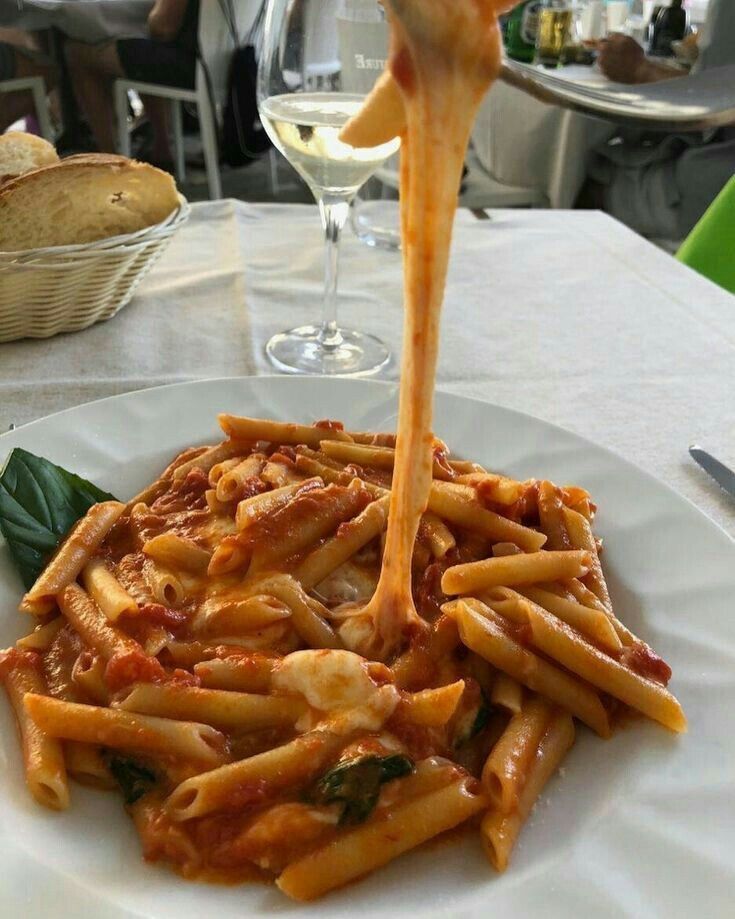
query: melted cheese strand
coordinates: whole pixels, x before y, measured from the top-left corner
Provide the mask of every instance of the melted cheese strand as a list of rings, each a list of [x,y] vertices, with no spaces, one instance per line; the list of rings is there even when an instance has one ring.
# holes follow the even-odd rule
[[[496,6],[505,7],[509,3],[475,0],[386,0],[391,27],[390,79],[382,80],[360,116],[347,126],[343,135],[372,143],[371,124],[379,132],[381,94],[389,111],[395,116],[395,83],[401,92],[407,128],[402,138],[401,168],[405,314],[397,444],[385,554],[378,587],[370,603],[342,626],[341,634],[347,645],[375,658],[386,659],[397,650],[407,631],[421,624],[413,602],[411,587],[411,560],[420,517],[426,507],[432,476],[432,413],[440,318],[457,196],[468,141],[479,103],[500,68],[500,44]]]

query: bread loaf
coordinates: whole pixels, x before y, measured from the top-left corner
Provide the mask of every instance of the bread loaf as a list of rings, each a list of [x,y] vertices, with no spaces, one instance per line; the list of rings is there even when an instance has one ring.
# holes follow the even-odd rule
[[[41,167],[59,162],[59,158],[55,149],[48,141],[34,135],[21,132],[10,132],[0,135],[0,184],[14,178]]]
[[[154,167],[118,156],[100,154],[70,157],[57,164],[38,169],[0,186],[0,251],[10,251],[93,242],[102,239],[135,232],[163,221],[179,205],[176,187],[171,175]]]

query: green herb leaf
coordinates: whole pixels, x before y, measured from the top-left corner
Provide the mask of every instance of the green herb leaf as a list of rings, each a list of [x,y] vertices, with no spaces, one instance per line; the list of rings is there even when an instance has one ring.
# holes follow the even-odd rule
[[[13,560],[26,588],[30,588],[56,548],[72,527],[94,504],[114,498],[91,483],[53,463],[20,448],[13,448],[0,475],[0,531],[7,541]]]
[[[151,790],[158,780],[154,772],[134,760],[110,754],[108,758],[108,765],[113,776],[120,786],[123,793],[125,803],[129,805],[134,803]]]
[[[371,755],[357,758],[339,764],[323,776],[317,783],[311,797],[312,802],[323,804],[338,803],[343,804],[343,810],[339,821],[340,825],[362,823],[370,814],[377,803],[382,784],[397,778],[403,777],[413,771],[414,765],[410,759],[399,754],[382,757]]]

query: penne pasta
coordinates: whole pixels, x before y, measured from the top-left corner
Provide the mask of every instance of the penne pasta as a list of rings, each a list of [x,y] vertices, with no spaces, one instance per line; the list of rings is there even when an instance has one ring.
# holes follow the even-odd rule
[[[215,766],[224,760],[225,737],[209,725],[167,719],[96,706],[64,702],[29,692],[24,697],[25,710],[38,728],[52,737],[142,753],[179,757],[207,767]]]
[[[531,696],[519,712],[514,715],[488,757],[483,768],[481,781],[490,801],[492,808],[502,814],[508,814],[518,809],[520,793],[527,783],[529,769],[536,755],[539,744],[550,723],[555,710],[553,704],[539,696]]]
[[[104,678],[107,662],[101,655],[94,655],[90,652],[80,654],[72,667],[72,679],[75,686],[82,691],[84,700],[88,700],[97,705],[104,706],[109,704],[110,698],[110,693]],[[77,701],[72,698],[68,701]]]
[[[444,520],[471,531],[480,533],[493,541],[514,543],[527,552],[535,552],[543,546],[546,540],[544,535],[510,520],[484,507],[478,500],[472,487],[433,481],[429,497],[428,509]]]
[[[506,815],[496,809],[490,810],[483,819],[481,826],[482,841],[487,857],[496,871],[503,872],[507,868],[511,853],[521,829],[533,806],[549,780],[556,771],[574,742],[574,726],[571,717],[567,713],[558,712],[553,718],[535,753],[533,760],[528,767],[524,785],[519,795],[516,810]]]
[[[603,737],[609,736],[610,730],[608,716],[597,694],[588,684],[553,665],[520,644],[493,619],[494,613],[478,601],[469,599],[447,604],[441,609],[456,619],[463,643],[497,668],[506,673],[528,688],[546,697],[569,711]]]
[[[221,502],[217,499],[215,489],[207,489],[204,496],[208,507],[213,514],[224,517],[230,513],[230,507],[228,504]]]
[[[444,559],[457,545],[454,535],[442,520],[435,514],[428,512],[423,515],[419,532],[426,540],[435,559]]]
[[[211,487],[216,490],[216,486],[224,474],[238,465],[242,462],[242,456],[236,456],[223,460],[210,468],[208,475],[208,480]]]
[[[523,688],[520,683],[511,677],[501,672],[496,674],[493,680],[490,697],[490,701],[494,706],[504,709],[512,714],[516,714],[521,711],[523,704]]]
[[[352,439],[344,431],[325,427],[310,426],[234,416],[221,413],[218,417],[219,424],[226,435],[236,441],[257,442],[298,445],[304,444],[317,449],[321,441],[326,440],[350,441]]]
[[[604,605],[607,610],[612,610],[612,605],[607,585],[602,570],[595,540],[588,521],[585,517],[566,507],[563,512],[565,525],[572,545],[588,553],[589,561],[588,571],[585,577],[585,583]]]
[[[495,543],[492,548],[493,557],[498,558],[514,555],[522,554],[523,550],[513,543],[501,542],[503,543]]]
[[[484,796],[473,788],[471,780],[461,779],[443,788],[401,804],[291,864],[281,873],[276,882],[281,890],[294,900],[309,901],[372,871],[422,843],[464,822],[482,810],[486,803]]]
[[[113,702],[113,707],[121,710],[183,721],[197,721],[227,730],[252,731],[270,727],[293,725],[306,712],[306,706],[300,700],[287,697],[267,696],[213,689],[206,689],[172,683],[159,685],[150,683],[134,685],[123,697]]]
[[[341,648],[342,644],[338,636],[326,620],[327,609],[318,601],[308,596],[303,588],[295,578],[285,574],[270,576],[253,583],[250,589],[254,592],[274,597],[286,605],[291,611],[291,623],[298,634],[311,648]]]
[[[22,650],[47,651],[51,646],[59,631],[63,628],[65,621],[62,616],[57,616],[46,624],[39,625],[29,634],[21,638],[16,641],[16,647]]]
[[[465,689],[465,683],[462,679],[450,684],[434,689],[428,689],[414,693],[408,693],[404,695],[397,711],[399,716],[417,725],[428,727],[443,727],[449,722],[456,710]]]
[[[220,636],[232,636],[241,635],[258,630],[291,617],[291,610],[286,604],[267,594],[244,597],[212,597],[204,602],[191,622],[191,630],[194,635],[205,639]]]
[[[455,480],[457,484],[472,485],[475,489],[480,501],[486,504],[492,504],[510,507],[516,503],[522,495],[524,487],[522,483],[506,477],[485,472],[472,472],[468,474],[459,475]]]
[[[589,554],[584,551],[559,552],[551,551],[544,551],[527,554],[512,555],[463,564],[447,569],[442,578],[442,589],[446,595],[470,594],[496,587],[506,587],[579,576],[586,572],[590,563]]]
[[[196,467],[206,474],[215,466],[237,455],[242,449],[242,445],[228,440],[214,446],[205,449],[194,457],[178,465],[172,472],[172,478],[175,483],[182,480]]]
[[[362,488],[359,480],[355,480],[349,487],[331,485],[300,497],[273,517],[271,538],[260,541],[253,548],[248,575],[250,579],[255,573],[274,570],[296,555],[331,533],[342,523],[358,514],[369,502],[369,497]]]
[[[53,609],[57,597],[64,588],[75,580],[85,565],[100,546],[114,524],[120,518],[125,506],[118,502],[111,501],[93,505],[70,532],[42,573],[24,597],[20,605],[20,610],[35,615],[45,615]]]
[[[253,801],[261,801],[266,793],[274,794],[284,788],[299,790],[316,777],[328,763],[337,757],[349,739],[333,732],[316,730],[302,736],[285,745],[243,760],[225,765],[186,780],[173,791],[166,803],[166,812],[174,821],[182,821],[229,809],[238,804],[244,806]]]
[[[90,744],[83,743],[67,742],[64,746],[64,755],[66,767],[69,774],[80,784],[91,787],[105,789],[113,789],[118,786],[111,773],[99,748]]]
[[[673,695],[661,685],[632,671],[587,642],[564,623],[551,617],[542,616],[537,609],[530,608],[530,622],[534,644],[547,655],[583,679],[675,732],[684,732],[687,728],[687,722],[680,705]]]
[[[133,616],[137,615],[139,611],[137,602],[122,586],[114,575],[108,568],[103,559],[99,557],[93,557],[85,566],[82,571],[82,582],[87,592],[110,622],[115,622],[123,615]]]
[[[267,461],[264,454],[252,454],[226,470],[219,478],[216,483],[216,496],[218,500],[224,503],[242,499],[245,487],[251,480],[257,479],[263,470]]]
[[[187,572],[198,573],[206,571],[212,554],[192,540],[173,533],[164,533],[156,536],[146,542],[143,546],[142,552],[155,562],[166,568],[180,569]]]
[[[271,684],[271,680],[278,658],[256,653],[235,656],[199,662],[193,665],[193,671],[200,681],[202,686],[207,688],[256,693],[267,692]]]
[[[613,652],[619,651],[622,647],[622,643],[608,615],[600,610],[594,610],[534,586],[527,585],[519,591],[522,595],[568,624],[606,650]]]
[[[133,802],[129,807],[148,859],[166,861],[191,878],[271,876],[291,898],[309,900],[360,876],[482,811],[481,840],[491,864],[504,871],[530,808],[574,741],[574,717],[605,738],[621,714],[613,698],[680,732],[687,726],[681,708],[667,689],[669,666],[613,616],[589,519],[595,509],[586,491],[541,480],[517,481],[449,457],[445,446],[434,439],[433,482],[410,552],[411,581],[408,594],[375,590],[396,552],[386,546],[396,439],[343,432],[329,422],[309,429],[244,419],[245,438],[181,453],[85,560],[82,569],[46,601],[63,614],[42,623],[0,660],[0,670],[22,731],[29,788],[49,807],[67,806],[68,776],[96,788],[121,787]]]
[[[87,646],[97,649],[104,658],[111,659],[115,654],[143,652],[141,646],[125,632],[108,621],[99,608],[85,592],[77,584],[72,584],[65,588],[59,599],[59,605],[66,619],[73,627]]]
[[[353,464],[387,470],[392,470],[395,462],[395,451],[393,447],[370,444],[363,444],[332,440],[323,440],[319,446],[321,452],[330,458],[346,465]],[[446,479],[450,476],[445,467],[435,457],[433,465],[433,474],[435,478]]]
[[[149,558],[145,561],[144,575],[149,587],[156,602],[167,607],[176,608],[184,602],[185,592],[182,582],[173,572]]]
[[[383,531],[387,523],[390,496],[386,496],[371,503],[353,519],[341,525],[335,535],[329,538],[307,556],[294,572],[294,576],[307,591],[315,587]]]
[[[40,671],[40,658],[33,652],[11,650],[0,653],[0,681],[4,686],[14,713],[21,739],[26,783],[35,800],[45,807],[56,810],[65,810],[69,805],[69,790],[62,746],[54,737],[29,717],[24,705],[24,698],[31,693],[45,693],[47,689]]]
[[[565,509],[560,490],[550,482],[543,481],[539,483],[538,496],[538,508],[541,528],[547,537],[546,547],[551,550],[567,551],[573,548],[585,548],[573,544],[568,532],[565,519]]]
[[[324,481],[319,477],[315,477],[304,480],[243,499],[238,503],[235,518],[236,526],[239,531],[244,531],[286,507],[294,499],[311,491],[324,487]]]

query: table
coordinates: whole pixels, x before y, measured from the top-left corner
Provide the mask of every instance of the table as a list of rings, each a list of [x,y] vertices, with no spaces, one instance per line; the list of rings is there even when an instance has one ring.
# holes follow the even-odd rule
[[[688,459],[687,446],[696,440],[732,466],[735,456],[735,299],[600,212],[493,211],[491,220],[481,222],[464,210],[458,213],[444,316],[437,386],[448,391],[479,397],[561,424],[625,456],[677,489],[735,536],[735,504]],[[262,350],[270,334],[318,317],[323,255],[319,220],[314,206],[257,205],[220,201],[193,206],[191,218],[125,310],[108,323],[46,341],[24,341],[0,345],[0,430],[90,400],[149,386],[191,379],[272,372]],[[382,336],[398,354],[401,328],[401,259],[397,253],[366,248],[347,231],[344,237],[341,320]],[[383,376],[397,379],[395,362]]]

